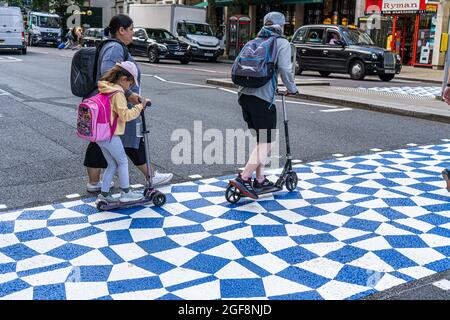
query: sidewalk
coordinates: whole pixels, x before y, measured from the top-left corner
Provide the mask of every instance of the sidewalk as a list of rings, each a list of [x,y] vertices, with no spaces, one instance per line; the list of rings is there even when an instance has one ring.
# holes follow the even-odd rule
[[[296,299],[358,299],[450,269],[450,198],[440,174],[442,168],[450,165],[450,143],[440,145],[418,147],[295,165],[294,169],[299,177],[298,188],[293,192],[284,191],[262,197],[257,201],[242,199],[234,206],[225,201],[224,193],[229,177],[221,177],[167,186],[161,189],[167,194],[167,204],[160,208],[144,206],[109,212],[97,212],[93,198],[0,214],[0,299]],[[269,179],[274,180],[281,169],[269,171]]]
[[[371,91],[365,89],[327,86],[325,90],[323,86],[301,81],[297,83],[300,94],[291,98],[297,99],[303,99],[339,105],[348,107],[357,108],[414,117],[443,122],[450,123],[450,106],[444,102],[430,97],[418,97],[400,94]],[[206,83],[227,87],[236,88],[238,87],[230,81],[232,80],[228,79],[207,79]]]

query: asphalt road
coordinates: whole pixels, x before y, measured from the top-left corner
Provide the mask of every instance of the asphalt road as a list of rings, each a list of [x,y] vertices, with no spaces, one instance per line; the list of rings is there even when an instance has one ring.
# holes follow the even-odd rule
[[[60,201],[70,194],[87,195],[85,190],[86,176],[82,165],[86,143],[74,135],[75,121],[75,111],[80,99],[71,95],[69,79],[72,52],[48,48],[30,48],[28,56],[1,53],[0,71],[3,75],[0,79],[0,115],[1,156],[0,169],[0,203],[11,209]],[[226,164],[226,146],[222,144],[223,157],[216,153],[215,163],[207,163],[192,151],[196,148],[205,151],[214,140],[203,135],[212,128],[225,139],[227,129],[234,130],[245,127],[235,91],[205,85],[205,79],[213,77],[222,78],[229,74],[230,65],[222,63],[194,62],[186,66],[172,61],[151,65],[141,60],[143,95],[152,98],[154,107],[147,111],[152,139],[151,158],[161,172],[174,172],[174,181],[189,181],[192,175],[211,177],[235,173],[244,165],[245,159],[239,161],[236,154],[233,163]],[[371,149],[386,150],[405,147],[409,144],[435,144],[448,137],[450,125],[412,118],[295,100],[287,104],[293,157],[304,162],[333,158],[336,154],[349,155],[372,153]],[[184,154],[192,164],[176,164],[171,161],[174,148],[182,141],[188,141],[176,134],[188,132],[192,140]],[[131,178],[132,184],[144,182],[139,172],[133,167]],[[193,143],[194,133],[203,137],[202,145]],[[283,134],[281,130],[280,155],[285,153]],[[280,125],[282,118],[282,109],[278,103],[277,111]],[[202,128],[194,132],[194,124]],[[234,154],[234,150],[227,149]]]
[[[67,195],[78,194],[83,197],[89,196],[85,191],[86,175],[82,164],[86,143],[75,136],[75,111],[80,99],[71,95],[69,79],[72,51],[61,51],[51,48],[29,48],[28,56],[0,53],[0,161],[0,211],[64,201]],[[194,62],[186,66],[173,62],[163,62],[153,66],[141,59],[143,94],[152,99],[154,107],[147,111],[152,138],[152,158],[159,171],[175,173],[174,182],[191,180],[191,174],[212,177],[237,172],[245,163],[217,164],[174,164],[171,155],[174,148],[179,142],[174,133],[181,132],[194,134],[194,122],[202,122],[202,136],[207,129],[215,129],[225,137],[226,129],[245,128],[235,91],[205,85],[205,78],[223,78],[229,75],[230,65],[222,63]],[[295,100],[287,104],[293,157],[304,162],[327,159],[342,155],[354,155],[407,147],[411,143],[422,145],[442,143],[441,139],[449,138],[450,125],[436,122],[407,117]],[[450,277],[444,273],[396,288],[369,298],[388,299],[434,298],[449,299],[432,284],[438,280]],[[343,75],[330,78],[331,86],[429,86],[422,83],[407,82],[395,80],[387,84],[377,80],[355,81],[347,79]],[[131,184],[143,182],[141,174],[131,166]],[[211,142],[203,136],[203,151]],[[278,102],[278,120],[282,120],[282,112]],[[282,136],[280,154],[284,152],[284,140]],[[318,78],[311,73],[303,77]],[[192,141],[191,148],[196,147]]]

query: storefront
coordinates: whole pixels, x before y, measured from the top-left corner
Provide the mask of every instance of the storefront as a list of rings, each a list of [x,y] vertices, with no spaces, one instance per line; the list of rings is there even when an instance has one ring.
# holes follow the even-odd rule
[[[324,0],[319,3],[307,4],[305,6],[305,16],[304,20],[305,24],[330,24],[349,25],[355,23],[355,16],[356,0]]]
[[[425,0],[366,0],[366,14],[374,17],[381,16],[378,23],[385,24],[378,27],[387,31],[387,37],[381,40],[377,38],[373,39],[376,43],[400,55],[403,65],[432,67],[433,55],[435,49],[436,29],[436,20],[438,8],[438,4]],[[373,34],[377,31],[373,29]]]

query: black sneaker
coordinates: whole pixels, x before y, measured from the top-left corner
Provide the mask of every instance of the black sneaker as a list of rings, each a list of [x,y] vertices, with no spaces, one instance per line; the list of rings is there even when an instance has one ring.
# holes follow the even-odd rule
[[[270,189],[274,187],[274,183],[269,180],[265,177],[263,182],[261,183],[259,183],[257,179],[254,179],[253,186],[253,187],[256,192],[263,191]]]
[[[255,192],[252,186],[252,182],[251,179],[247,180],[244,180],[241,175],[242,174],[238,174],[237,178],[229,182],[238,189],[243,195],[248,197],[252,199],[258,199],[258,196]]]

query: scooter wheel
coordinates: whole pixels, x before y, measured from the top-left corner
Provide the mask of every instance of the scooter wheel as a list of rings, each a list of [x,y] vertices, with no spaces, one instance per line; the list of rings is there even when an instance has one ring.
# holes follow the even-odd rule
[[[155,191],[154,189],[146,188],[143,193],[145,198],[150,199],[151,199],[151,198],[153,195]]]
[[[294,172],[289,172],[286,179],[286,188],[291,192],[295,190],[297,188],[298,180],[297,174]]]
[[[106,209],[104,209],[108,204],[107,202],[103,201],[99,201],[96,205],[96,206],[99,211],[103,211]]]
[[[163,206],[166,202],[166,198],[165,194],[161,193],[156,193],[153,198],[153,202],[155,206],[159,207]]]
[[[241,198],[241,194],[239,190],[234,186],[230,184],[229,184],[226,190],[225,195],[226,200],[230,203],[233,204],[237,203],[240,199]]]

